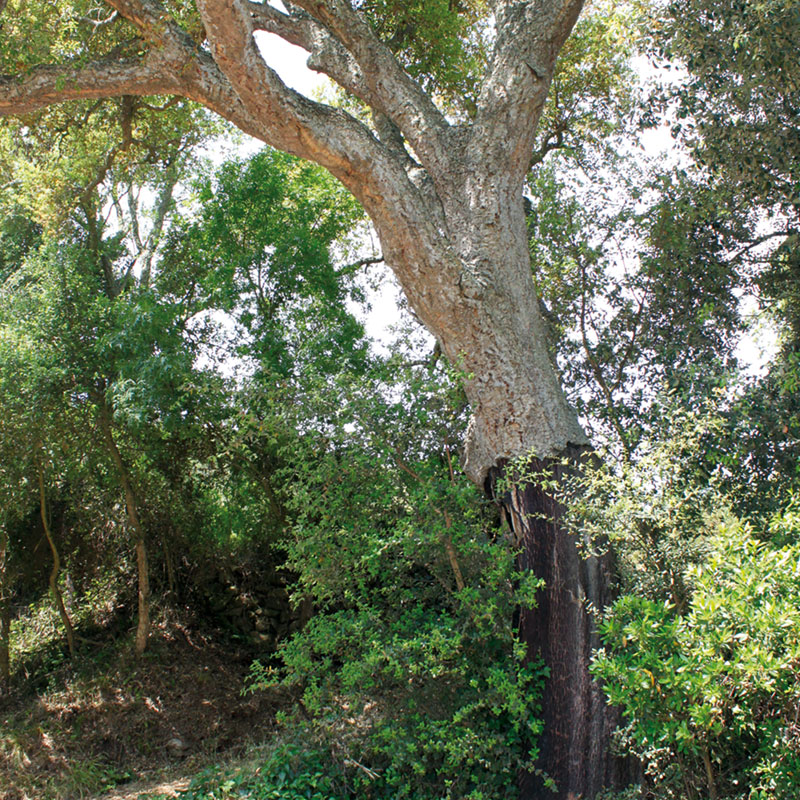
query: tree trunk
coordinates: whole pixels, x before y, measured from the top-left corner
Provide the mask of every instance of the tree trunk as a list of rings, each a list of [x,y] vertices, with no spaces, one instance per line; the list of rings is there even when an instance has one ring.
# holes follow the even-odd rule
[[[8,560],[8,533],[4,526],[0,531],[0,686],[4,694],[8,694],[10,687],[10,635],[11,613],[11,590]]]
[[[141,656],[146,648],[150,630],[150,616],[149,601],[150,597],[149,570],[146,547],[143,538],[137,536],[135,545],[137,561],[138,587],[138,617],[135,641],[135,652],[137,656]]]
[[[594,609],[602,609],[609,600],[611,569],[610,557],[583,556],[577,539],[561,526],[564,508],[549,485],[559,485],[568,474],[574,473],[589,450],[585,447],[568,447],[560,458],[532,459],[526,463],[525,478],[517,482],[511,468],[501,466],[491,469],[486,485],[506,512],[519,550],[519,569],[529,570],[544,581],[536,607],[519,609],[519,629],[530,659],[542,658],[549,671],[542,700],[544,730],[538,743],[540,751],[536,773],[521,775],[520,786],[522,800],[545,798],[556,800],[588,800],[604,789],[623,788],[633,777],[633,766],[628,760],[614,757],[610,752],[611,736],[618,722],[618,715],[605,704],[600,688],[592,681],[588,669],[593,648],[598,644],[593,617]],[[557,783],[555,792],[545,788],[543,774]]]
[[[520,632],[532,658],[541,655],[551,671],[542,701],[545,725],[539,768],[557,783],[557,793],[551,793],[534,774],[521,780],[521,797],[560,800],[592,800],[601,790],[623,786],[630,774],[625,765],[612,756],[609,747],[616,720],[587,671],[596,638],[588,604],[601,611],[606,604],[609,584],[608,565],[595,559],[582,560],[576,541],[558,525],[564,511],[537,473],[548,469],[563,477],[558,458],[561,454],[574,461],[588,449],[588,440],[564,394],[548,346],[548,337],[531,277],[531,265],[521,198],[509,189],[502,191],[502,177],[467,171],[463,192],[452,196],[470,201],[444,203],[444,213],[459,268],[453,277],[448,264],[430,253],[431,271],[427,281],[409,281],[402,283],[412,306],[437,339],[450,362],[464,373],[463,385],[472,410],[465,448],[464,469],[477,486],[494,485],[512,459],[534,454],[532,477],[502,500],[522,551],[520,566],[546,581],[538,607],[521,612]],[[403,256],[384,245],[387,258],[402,280],[416,265],[396,265]]]
[[[164,561],[166,570],[168,591],[169,597],[173,600],[177,599],[177,583],[176,572],[173,553],[168,541],[169,533],[162,538],[164,555]]]
[[[60,556],[51,531],[47,513],[44,480],[42,468],[40,467],[38,473],[38,478],[40,494],[40,512],[43,529],[52,553],[53,565],[49,580],[50,590],[55,604],[65,629],[70,657],[74,658],[75,654],[74,635],[73,627],[65,606],[58,582],[60,570]]]
[[[9,694],[10,688],[10,638],[11,612],[10,595],[5,592],[0,596],[0,685],[5,695]]]
[[[111,427],[110,411],[104,397],[101,395],[97,398],[100,423],[109,453],[117,470],[124,494],[128,521],[135,547],[137,563],[138,589],[138,616],[135,640],[135,652],[138,657],[145,651],[150,631],[150,595],[149,572],[146,544],[139,518],[137,500],[127,468],[116,444]]]

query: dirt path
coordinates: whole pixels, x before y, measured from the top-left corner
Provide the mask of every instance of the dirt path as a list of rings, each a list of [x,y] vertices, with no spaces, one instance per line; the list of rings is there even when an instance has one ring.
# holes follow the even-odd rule
[[[140,795],[174,797],[205,767],[241,757],[251,745],[268,739],[274,727],[275,713],[285,698],[261,693],[244,696],[240,692],[255,654],[211,632],[198,633],[174,622],[154,631],[147,657],[136,661],[127,648],[114,648],[112,642],[101,657],[85,658],[76,666],[66,663],[50,676],[48,686],[38,694],[20,692],[8,706],[0,709],[0,800],[58,800],[88,796],[96,800],[138,800]],[[99,788],[127,775],[136,779],[101,795]]]

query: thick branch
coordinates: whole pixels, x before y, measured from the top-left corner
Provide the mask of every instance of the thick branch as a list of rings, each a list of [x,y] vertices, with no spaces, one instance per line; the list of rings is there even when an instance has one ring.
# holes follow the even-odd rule
[[[68,66],[45,66],[39,67],[21,76],[0,76],[0,115],[21,114],[32,112],[52,104],[69,100],[102,98],[127,94],[151,95],[172,93],[178,90],[178,85],[151,54],[142,60],[98,61],[79,68]]]
[[[343,111],[311,100],[287,87],[276,73],[264,61],[253,38],[253,24],[248,3],[243,0],[199,0],[198,5],[203,18],[215,64],[222,70],[244,106],[257,117],[259,137],[276,147],[324,166],[343,182],[362,203],[371,215],[381,215],[380,207],[388,214],[392,202],[408,205],[409,198],[417,193],[405,174],[405,160],[382,145],[365,125]],[[429,213],[419,207],[414,213],[423,220]],[[210,105],[207,99],[202,99],[203,104]]]
[[[294,0],[297,4],[325,25],[350,53],[357,63],[373,99],[371,105],[392,119],[408,140],[425,167],[438,166],[441,170],[449,162],[451,142],[447,133],[449,126],[443,115],[424,91],[404,70],[391,51],[376,35],[365,19],[353,9],[349,0]],[[313,49],[310,66],[318,68]]]
[[[481,91],[471,152],[473,162],[500,165],[500,170],[510,170],[514,181],[521,180],[527,170],[533,148],[535,130],[545,102],[559,52],[577,19],[585,0],[505,0],[496,3],[497,38],[489,71]]]

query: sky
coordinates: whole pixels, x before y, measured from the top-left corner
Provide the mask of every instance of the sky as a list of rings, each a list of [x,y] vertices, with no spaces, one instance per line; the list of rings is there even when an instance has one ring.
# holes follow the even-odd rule
[[[309,56],[308,52],[299,47],[288,43],[275,34],[260,31],[255,33],[255,39],[266,61],[280,76],[286,85],[307,96],[311,96],[317,90],[330,83],[327,77],[309,70],[306,65],[306,61]]]

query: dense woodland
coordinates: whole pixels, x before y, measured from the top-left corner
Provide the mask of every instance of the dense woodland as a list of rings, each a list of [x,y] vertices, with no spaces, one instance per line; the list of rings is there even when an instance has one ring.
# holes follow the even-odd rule
[[[0,0],[0,800],[71,800],[135,786],[133,797],[166,798],[158,780],[180,777],[184,800],[339,798],[630,800],[789,800],[800,796],[800,10],[797,0],[540,0],[533,2],[366,0],[269,4],[131,0]],[[311,66],[334,81],[314,100],[302,98],[257,59],[254,32],[273,32],[311,52]],[[376,306],[392,286],[399,310],[392,327],[378,331]]]

